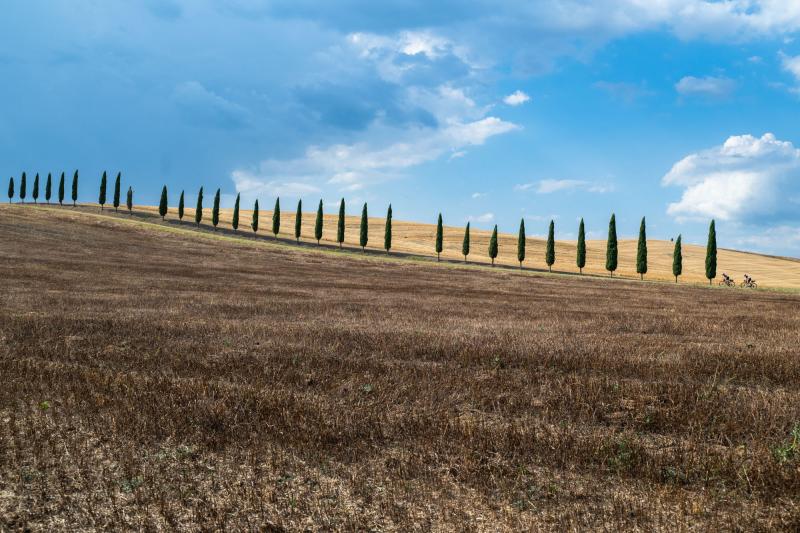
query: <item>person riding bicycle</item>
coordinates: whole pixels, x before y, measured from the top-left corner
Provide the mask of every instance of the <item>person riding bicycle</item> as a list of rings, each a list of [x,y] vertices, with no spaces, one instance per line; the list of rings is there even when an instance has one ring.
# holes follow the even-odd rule
[[[732,281],[732,277],[731,279],[727,274],[723,272],[722,274],[724,283],[725,282],[729,282]]]

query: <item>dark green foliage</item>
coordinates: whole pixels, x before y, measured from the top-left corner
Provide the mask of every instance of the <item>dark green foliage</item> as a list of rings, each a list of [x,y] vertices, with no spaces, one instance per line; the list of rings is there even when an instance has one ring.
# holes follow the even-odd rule
[[[118,172],[115,181],[113,196],[113,206],[116,212],[120,206],[121,182],[121,172]]]
[[[716,277],[717,259],[717,249],[715,225],[715,221],[712,219],[709,229],[705,265],[706,276],[710,283]]]
[[[552,266],[555,262],[555,252],[554,229],[554,222],[555,221],[551,220],[548,231],[548,236],[546,246],[546,263],[548,266],[549,271],[552,271]]]
[[[645,217],[643,217],[640,226],[637,250],[636,267],[636,271],[640,274],[640,278],[643,279],[644,274],[646,274],[648,269],[647,260],[646,224]]]
[[[520,223],[518,238],[518,244],[517,257],[520,264],[520,268],[522,268],[522,264],[525,259],[526,255],[526,236],[525,232],[524,217]]]
[[[673,256],[672,272],[675,277],[676,284],[678,282],[678,278],[682,273],[682,238],[680,234],[675,241]]]
[[[300,240],[302,229],[302,198],[298,202],[295,220],[295,232],[294,230],[296,241],[299,242]]]
[[[465,258],[465,262],[467,262],[467,258],[470,252],[470,223],[468,222],[466,226],[463,240],[462,245],[462,254]]]
[[[214,230],[216,231],[219,221],[220,197],[220,189],[218,188],[215,195],[213,202],[212,211],[212,225],[214,226]]]
[[[49,204],[52,196],[52,174],[48,172],[47,180],[45,186],[45,198],[47,203]]]
[[[384,248],[388,254],[390,252],[392,245],[392,208],[390,203],[388,208],[385,226],[384,241]]]
[[[495,260],[498,254],[498,244],[497,229],[497,225],[495,225],[492,234],[490,238],[488,249],[488,254],[491,259],[492,265],[494,267]]]
[[[280,229],[280,200],[281,199],[277,198],[273,212],[272,221],[272,231],[276,239]]]
[[[613,277],[613,272],[618,268],[618,248],[615,215],[612,214],[609,224],[606,260],[606,269],[611,273],[611,277]]]
[[[367,203],[365,203],[362,210],[360,225],[360,236],[359,243],[362,248],[363,252],[368,242],[368,224]]]
[[[323,235],[323,201],[324,200],[320,199],[316,216],[315,227],[315,231],[314,235],[319,245],[321,239]]]
[[[183,223],[182,222],[182,218],[184,217],[185,207],[185,203],[184,192],[182,189],[182,191],[179,198],[178,210],[178,214],[179,222]]]
[[[60,176],[59,186],[58,191],[58,197],[59,205],[63,205],[63,201],[65,196],[65,174],[63,171]]]
[[[238,231],[239,222],[240,200],[240,194],[237,194],[232,217],[232,227],[234,231]]]
[[[27,181],[26,172],[23,172],[21,177],[19,191],[19,197],[21,202],[24,202],[26,196],[27,188]]]
[[[344,198],[342,198],[340,206],[337,224],[337,241],[339,244],[340,249],[344,241],[345,235],[345,202]]]
[[[201,187],[198,193],[195,214],[195,222],[198,227],[202,221],[203,215],[203,187]]]
[[[100,189],[99,193],[98,202],[101,206],[102,211],[106,202],[107,173],[104,171],[101,178]]]
[[[14,178],[10,177],[7,194],[8,194],[9,203],[10,203],[14,196],[15,190],[14,182]]]
[[[441,260],[440,259],[440,255],[443,250],[443,222],[441,213],[439,213],[437,223],[436,236],[436,240],[435,247],[437,255],[437,261]]]
[[[576,263],[579,268],[579,271],[582,275],[582,270],[585,266],[586,262],[586,254],[585,231],[584,222],[583,218],[581,218],[579,226],[577,246],[577,250]]]
[[[259,204],[257,198],[254,203],[253,213],[251,223],[251,227],[255,235],[257,233],[259,225]]]
[[[71,198],[73,202],[73,206],[75,206],[78,198],[79,176],[78,170],[75,170],[72,181],[71,190]]]
[[[164,220],[166,215],[168,211],[168,207],[167,188],[165,184],[162,189],[159,206],[159,214],[162,218],[162,222]]]
[[[129,186],[126,197],[126,206],[129,212],[129,215],[132,215],[133,199],[133,192],[132,187]]]
[[[32,193],[32,197],[35,203],[37,202],[39,195],[39,175],[38,172],[35,176],[33,184]]]

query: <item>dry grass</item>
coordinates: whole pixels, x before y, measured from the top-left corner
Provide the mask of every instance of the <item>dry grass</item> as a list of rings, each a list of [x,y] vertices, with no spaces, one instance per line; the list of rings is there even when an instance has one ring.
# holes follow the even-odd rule
[[[800,526],[800,451],[791,449],[790,431],[800,423],[800,296],[758,291],[732,291],[570,277],[529,276],[510,270],[439,268],[431,264],[358,258],[205,235],[68,210],[0,207],[0,380],[0,530],[184,529],[389,530],[797,530]]]
[[[718,276],[725,272],[741,283],[745,272],[755,278],[761,287],[800,289],[800,259],[776,257],[724,249],[718,251]],[[435,225],[406,222],[396,219],[393,222],[393,247],[395,251],[427,256],[434,256]],[[673,242],[648,240],[648,279],[674,281],[672,274]],[[683,243],[684,270],[681,280],[685,282],[707,283],[705,276],[705,247]],[[619,269],[614,275],[638,279],[635,269],[637,241],[624,239],[619,241]],[[609,275],[605,268],[606,240],[587,240],[587,266],[584,273]],[[577,244],[573,241],[557,241],[555,272],[578,273],[575,261]],[[444,251],[442,257],[449,260],[464,260],[461,251],[464,227],[445,227]],[[487,253],[490,231],[472,229],[471,234],[472,251],[469,262],[490,263]],[[545,270],[545,240],[528,238],[525,268]],[[518,265],[516,254],[517,235],[500,233],[499,238],[499,254],[497,262],[503,265]],[[369,249],[382,250],[385,218],[371,218],[369,228]],[[358,245],[360,216],[351,216],[346,221],[346,243],[354,247]],[[284,206],[280,237],[293,238],[295,213]],[[325,215],[323,242],[335,243],[337,214]],[[303,213],[302,235],[304,241],[313,242],[315,213]],[[261,234],[270,234],[272,211],[261,211]],[[220,215],[220,228],[230,228],[232,209],[222,209]],[[248,233],[252,212],[243,210],[240,216],[241,230]],[[194,209],[187,209],[185,219],[194,222]],[[157,207],[138,207],[138,211],[156,213]],[[210,224],[210,209],[206,209],[204,224]],[[175,208],[169,218],[177,218]],[[718,226],[718,231],[725,230]]]

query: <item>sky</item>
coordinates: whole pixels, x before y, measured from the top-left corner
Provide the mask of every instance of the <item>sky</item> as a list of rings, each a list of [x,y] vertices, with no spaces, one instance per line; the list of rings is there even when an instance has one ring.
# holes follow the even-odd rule
[[[381,216],[391,201],[395,219],[435,223],[439,211],[450,226],[466,224],[514,233],[523,217],[529,235],[544,235],[552,218],[558,239],[575,239],[580,217],[585,218],[588,238],[605,238],[609,216],[615,212],[620,237],[635,237],[645,215],[649,237],[704,244],[710,219],[716,219],[719,246],[800,257],[800,3],[796,0],[381,0],[5,0],[0,25],[0,169],[7,177],[81,169],[81,201],[96,201],[100,175],[106,170],[134,187],[136,203],[155,204],[165,183],[175,204],[181,189],[192,199],[200,186],[221,192],[228,207],[239,192],[246,207],[256,199],[269,208],[279,195],[285,210],[301,197],[310,210],[321,198],[330,213],[344,197],[352,215],[367,201],[372,215]]]

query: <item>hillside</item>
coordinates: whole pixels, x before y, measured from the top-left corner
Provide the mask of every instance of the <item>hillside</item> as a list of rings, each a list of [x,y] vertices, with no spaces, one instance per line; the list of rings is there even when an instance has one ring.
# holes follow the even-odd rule
[[[800,432],[799,295],[781,292],[725,290],[569,276],[540,276],[509,269],[443,268],[426,261],[394,261],[227,236],[78,210],[2,206],[0,214],[0,530],[79,530],[578,531],[796,530],[800,524],[800,452],[790,434]]]
[[[718,253],[718,277],[725,271],[740,283],[745,272],[755,278],[761,287],[800,289],[800,260],[770,256],[747,252],[720,249]],[[434,247],[436,224],[420,224],[393,219],[393,251],[429,256],[435,255]],[[658,240],[648,240],[649,271],[646,278],[658,280],[674,280],[672,273],[673,242]],[[707,283],[705,276],[705,247],[683,243],[684,266],[681,281],[686,282]],[[619,269],[614,276],[638,278],[635,269],[637,241],[621,239],[619,243]],[[587,244],[587,265],[583,272],[588,274],[609,275],[605,268],[606,241],[590,240]],[[575,241],[557,241],[555,272],[578,273],[575,265],[576,245]],[[464,228],[446,226],[442,258],[449,260],[463,260],[461,253]],[[490,263],[487,252],[490,231],[472,229],[470,262]],[[498,264],[518,266],[516,258],[517,234],[501,233],[499,237],[499,249]],[[545,240],[528,238],[525,268],[545,270]],[[382,250],[385,218],[370,218],[368,249]],[[360,216],[347,216],[346,243],[351,246],[358,246]],[[290,208],[282,211],[280,236],[287,238],[293,237],[295,213]],[[337,215],[328,213],[324,220],[323,242],[335,243]],[[302,240],[313,241],[315,212],[303,214]],[[272,211],[260,211],[260,234],[270,235]],[[232,209],[222,209],[220,213],[220,227],[230,227]],[[248,232],[252,211],[241,210],[240,223],[244,232]],[[136,207],[141,211],[156,214],[157,207]],[[194,209],[187,209],[185,220],[194,221]],[[204,224],[210,224],[210,210],[206,209]],[[176,209],[172,208],[170,218],[175,218]]]

